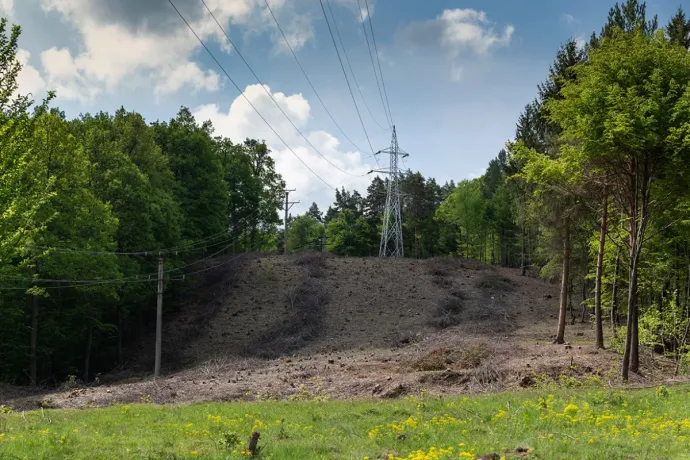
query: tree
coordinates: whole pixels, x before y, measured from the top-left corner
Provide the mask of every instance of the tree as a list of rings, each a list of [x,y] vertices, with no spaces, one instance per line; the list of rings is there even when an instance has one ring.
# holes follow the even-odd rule
[[[373,255],[373,249],[367,236],[370,232],[370,227],[368,221],[362,216],[356,217],[355,213],[350,209],[346,209],[327,222],[326,226],[327,242],[327,250],[339,255],[350,256],[369,256]]]
[[[651,19],[647,21],[646,8],[646,2],[640,2],[637,0],[626,0],[622,5],[616,4],[609,11],[608,20],[601,32],[601,38],[610,38],[614,36],[616,29],[627,33],[634,32],[639,32],[650,36],[654,34],[658,28],[658,19],[656,15]]]
[[[322,244],[321,238],[323,234],[323,227],[321,223],[310,214],[306,214],[292,218],[288,231],[289,248],[291,253],[310,251],[320,251]]]
[[[566,83],[562,91],[563,99],[551,101],[549,108],[553,120],[564,128],[564,138],[579,145],[576,151],[591,166],[605,169],[615,184],[612,193],[627,219],[629,279],[627,334],[622,376],[627,381],[629,369],[636,373],[639,368],[638,287],[639,265],[648,227],[659,211],[651,198],[661,177],[678,175],[681,170],[670,170],[671,159],[686,151],[670,148],[671,135],[681,128],[680,110],[690,77],[690,57],[687,52],[670,44],[663,36],[649,37],[640,32],[632,34],[619,32],[603,40],[599,48],[591,50],[588,64],[576,66],[577,79]]]
[[[183,215],[182,228],[182,237],[187,240],[193,240],[208,237],[222,232],[227,229],[227,211],[228,193],[224,179],[224,173],[220,159],[214,147],[211,136],[212,130],[210,123],[198,126],[190,111],[183,107],[169,123],[154,123],[155,140],[167,157],[175,179],[174,193]]]
[[[690,19],[687,19],[681,6],[677,12],[669,22],[666,28],[666,32],[671,43],[678,45],[687,50],[690,50]]]
[[[318,206],[314,201],[311,206],[309,208],[307,215],[313,218],[320,223],[323,223],[323,213],[319,210]]]

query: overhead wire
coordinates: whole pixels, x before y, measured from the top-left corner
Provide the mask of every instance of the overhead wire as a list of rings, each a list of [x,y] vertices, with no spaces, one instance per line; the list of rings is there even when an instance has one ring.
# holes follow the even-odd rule
[[[363,176],[367,174],[353,174],[341,168],[328,159],[308,138],[297,126],[289,115],[284,110],[269,91],[245,58],[239,49],[234,43],[225,29],[220,23],[213,12],[208,6],[205,0],[201,0],[204,6],[213,19],[243,62],[260,85],[263,90],[292,126],[297,132],[317,154],[321,156],[327,163],[339,171],[345,174],[356,177]]]
[[[282,36],[284,41],[312,90],[328,115],[343,136],[359,151],[365,151],[360,147],[351,140],[351,139],[340,126],[331,113],[325,104],[302,65],[282,28],[269,4],[268,0],[264,0],[267,8],[276,25]]]
[[[0,291],[17,290],[27,290],[33,287],[39,287],[43,289],[56,289],[113,284],[124,284],[154,281],[159,272],[134,275],[127,277],[115,278],[103,280],[94,279],[90,280],[56,279],[46,279],[12,276],[0,276],[0,281],[24,281],[34,283],[52,283],[57,284],[54,286],[40,286],[10,287],[0,287]],[[164,275],[179,271],[190,267],[213,258],[224,252],[243,237],[240,235],[232,239],[230,243],[219,250],[207,256],[184,265],[163,271]],[[246,229],[248,225],[247,220],[257,214],[260,210],[257,209],[251,214],[240,219],[245,221],[245,225],[242,230]],[[71,250],[68,252],[79,253],[115,254],[111,253],[87,251]],[[304,196],[310,197],[326,188],[322,188]],[[242,254],[245,254],[258,246],[262,243],[260,241]],[[229,240],[218,242],[212,245],[220,244]],[[66,285],[58,283],[72,283]],[[200,273],[198,272],[193,272],[189,274]],[[188,274],[182,274],[183,277]],[[209,270],[201,270],[201,272]]]
[[[171,0],[168,0],[171,5],[189,29],[216,64],[230,81],[240,94],[245,100],[259,116],[269,128],[295,157],[314,175],[322,182],[334,190],[336,189],[312,169],[287,143],[258,110],[247,96],[243,92],[235,81],[229,74],[211,51]]]
[[[97,255],[137,256],[146,256],[164,254],[173,254],[197,251],[205,246],[210,241],[220,236],[227,236],[229,232],[229,228],[223,231],[205,238],[175,247],[137,251],[106,251],[84,250],[60,247],[36,245],[27,245],[26,248],[35,249],[51,250],[52,252],[67,253],[73,253]],[[211,246],[224,242],[211,243]]]
[[[103,280],[46,279],[11,276],[1,276],[0,280],[25,281],[29,281],[35,283],[71,283],[75,286],[86,286],[96,284],[116,284],[132,282],[147,281],[153,276],[157,276],[158,272],[134,275],[127,277],[115,278]],[[231,242],[216,252],[190,263],[164,271],[164,274],[170,273],[184,269],[214,257],[228,249],[239,240],[242,236],[233,237]],[[246,221],[258,213],[258,209],[251,214],[241,219],[245,221],[245,225],[242,230],[247,228]],[[89,251],[71,250],[65,252],[80,253],[87,253],[92,254],[93,252]],[[50,287],[40,286],[44,288],[69,287],[67,286],[58,286]],[[211,246],[229,241],[229,239],[215,243]],[[115,253],[97,252],[97,254],[113,254]],[[20,289],[29,289],[27,288],[17,288]]]
[[[375,37],[373,25],[371,18],[371,15],[368,3],[368,0],[364,0],[367,12],[367,18],[370,26],[372,38],[380,75],[381,77],[381,82],[383,89],[387,107],[392,126],[394,124],[391,110],[386,88],[385,82],[382,71],[379,54]]]
[[[390,129],[390,127],[387,128],[382,126],[374,116],[362,92],[354,71],[341,35],[335,17],[331,4],[330,0],[325,0],[333,20],[333,25],[335,29],[337,36],[342,48],[346,63],[347,63],[353,78],[354,83],[363,102],[369,114],[376,124],[382,129]]]
[[[350,93],[352,99],[359,119],[364,132],[371,150],[372,154],[374,154],[374,150],[369,137],[358,107],[348,77],[338,48],[335,39],[325,8],[323,4],[323,0],[319,0],[322,11],[327,24],[330,35],[332,39],[333,44],[335,48],[338,59]]]
[[[385,116],[388,123],[389,123],[389,127],[393,125],[392,119],[391,119],[386,107],[383,94],[379,80],[379,76],[374,62],[373,55],[369,38],[366,27],[366,19],[363,13],[363,9],[361,5],[361,0],[357,0],[360,13],[361,22],[368,50],[373,72],[375,76],[376,81],[380,98]],[[367,10],[367,17],[369,17],[369,14]]]

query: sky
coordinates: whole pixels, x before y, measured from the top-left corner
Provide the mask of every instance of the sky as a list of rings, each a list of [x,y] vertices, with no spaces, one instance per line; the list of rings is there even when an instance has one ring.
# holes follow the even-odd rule
[[[70,117],[101,110],[113,112],[120,107],[141,113],[149,122],[173,118],[181,106],[189,107],[199,123],[211,119],[217,135],[227,136],[236,143],[248,138],[265,139],[289,189],[298,189],[289,196],[301,202],[295,213],[300,213],[314,201],[323,209],[333,202],[334,188],[365,190],[371,179],[370,170],[388,167],[388,157],[371,155],[391,144],[384,93],[374,74],[379,65],[369,52],[363,26],[372,25],[387,99],[400,147],[411,155],[400,165],[442,182],[478,177],[514,133],[518,114],[535,96],[560,45],[570,38],[582,42],[601,28],[613,3],[600,0],[567,1],[563,0],[516,1],[510,0],[368,0],[368,13],[364,0],[323,0],[324,10],[318,0],[267,0],[276,18],[275,22],[263,0],[204,0],[235,46],[230,43],[201,0],[171,0],[214,57],[207,52],[167,0],[0,0],[0,15],[22,26],[18,57],[23,66],[19,90],[41,100],[48,90],[56,90],[56,104]],[[678,0],[648,2],[648,13],[658,14],[663,26],[678,7]],[[325,9],[349,80],[345,79],[324,14]],[[310,81],[305,78],[285,40],[290,44]],[[260,85],[239,56],[243,56],[264,86]]]

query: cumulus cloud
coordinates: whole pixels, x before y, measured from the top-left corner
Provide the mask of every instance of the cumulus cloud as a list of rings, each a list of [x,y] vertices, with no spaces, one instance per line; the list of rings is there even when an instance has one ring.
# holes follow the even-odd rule
[[[22,49],[17,50],[16,58],[22,67],[17,79],[18,87],[18,94],[25,95],[31,94],[35,99],[38,94],[45,90],[45,83],[39,72],[36,68],[29,64],[31,54],[27,51]]]
[[[509,44],[515,29],[512,25],[505,26],[502,32],[498,32],[493,29],[485,12],[472,9],[446,9],[435,19],[410,23],[400,31],[400,36],[405,43],[412,48],[423,47],[441,47],[455,56],[465,50],[470,50],[478,54],[484,54],[493,48]]]
[[[10,17],[10,19],[13,15],[13,0],[0,0],[0,16]]]
[[[309,127],[311,106],[308,101],[300,94],[287,95],[280,92],[272,92],[269,86],[265,88],[300,130],[328,161],[311,148],[279,111],[260,85],[248,85],[244,92],[246,99],[239,95],[231,104],[229,109],[226,113],[216,104],[202,105],[192,112],[199,123],[208,120],[212,122],[216,133],[228,137],[235,142],[242,142],[246,137],[263,139],[271,149],[278,170],[283,176],[289,186],[298,189],[296,196],[308,197],[309,202],[316,201],[320,207],[326,208],[333,202],[333,192],[302,163],[300,159],[333,187],[344,186],[349,189],[365,190],[371,178],[365,174],[374,167],[363,161],[361,152],[343,150],[339,140],[330,133],[319,130],[310,131]],[[284,141],[291,147],[294,153],[290,151],[280,139],[261,119],[250,105],[247,99],[259,110]],[[343,171],[359,176],[353,176],[342,172],[332,166],[329,161]]]
[[[185,89],[193,91],[217,91],[221,86],[221,78],[215,70],[203,69],[193,60],[201,45],[182,22],[168,0],[40,0],[43,11],[60,13],[61,19],[76,31],[80,39],[79,52],[75,53],[69,49],[45,51],[44,79],[50,84],[54,84],[59,97],[84,101],[102,92],[113,92],[119,88],[153,87],[154,94],[158,97]],[[228,30],[228,25],[242,25],[248,30],[266,31],[268,24],[263,0],[204,0],[218,21]],[[217,41],[225,51],[230,52],[231,48],[223,32],[200,1],[176,1],[175,5],[202,39]],[[279,16],[286,10],[285,27],[293,48],[299,49],[314,38],[313,30],[308,17],[295,14],[286,5],[285,0],[270,0],[271,6]],[[85,90],[76,92],[76,86],[84,86]]]

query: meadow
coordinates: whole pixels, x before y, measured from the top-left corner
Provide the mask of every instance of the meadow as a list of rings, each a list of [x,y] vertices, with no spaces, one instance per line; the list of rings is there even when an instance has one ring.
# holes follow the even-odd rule
[[[250,457],[247,440],[253,431],[261,433],[255,458],[270,459],[389,459],[430,460],[460,458],[606,459],[627,458],[690,458],[690,386],[661,387],[629,390],[594,387],[571,389],[553,387],[521,392],[464,397],[441,398],[423,393],[397,400],[373,401],[330,401],[305,394],[292,401],[219,402],[182,405],[154,405],[144,400],[139,404],[70,410],[40,410],[28,412],[12,412],[8,407],[0,408],[0,458],[27,459],[105,459],[116,458],[183,459],[200,458],[229,459]]]

